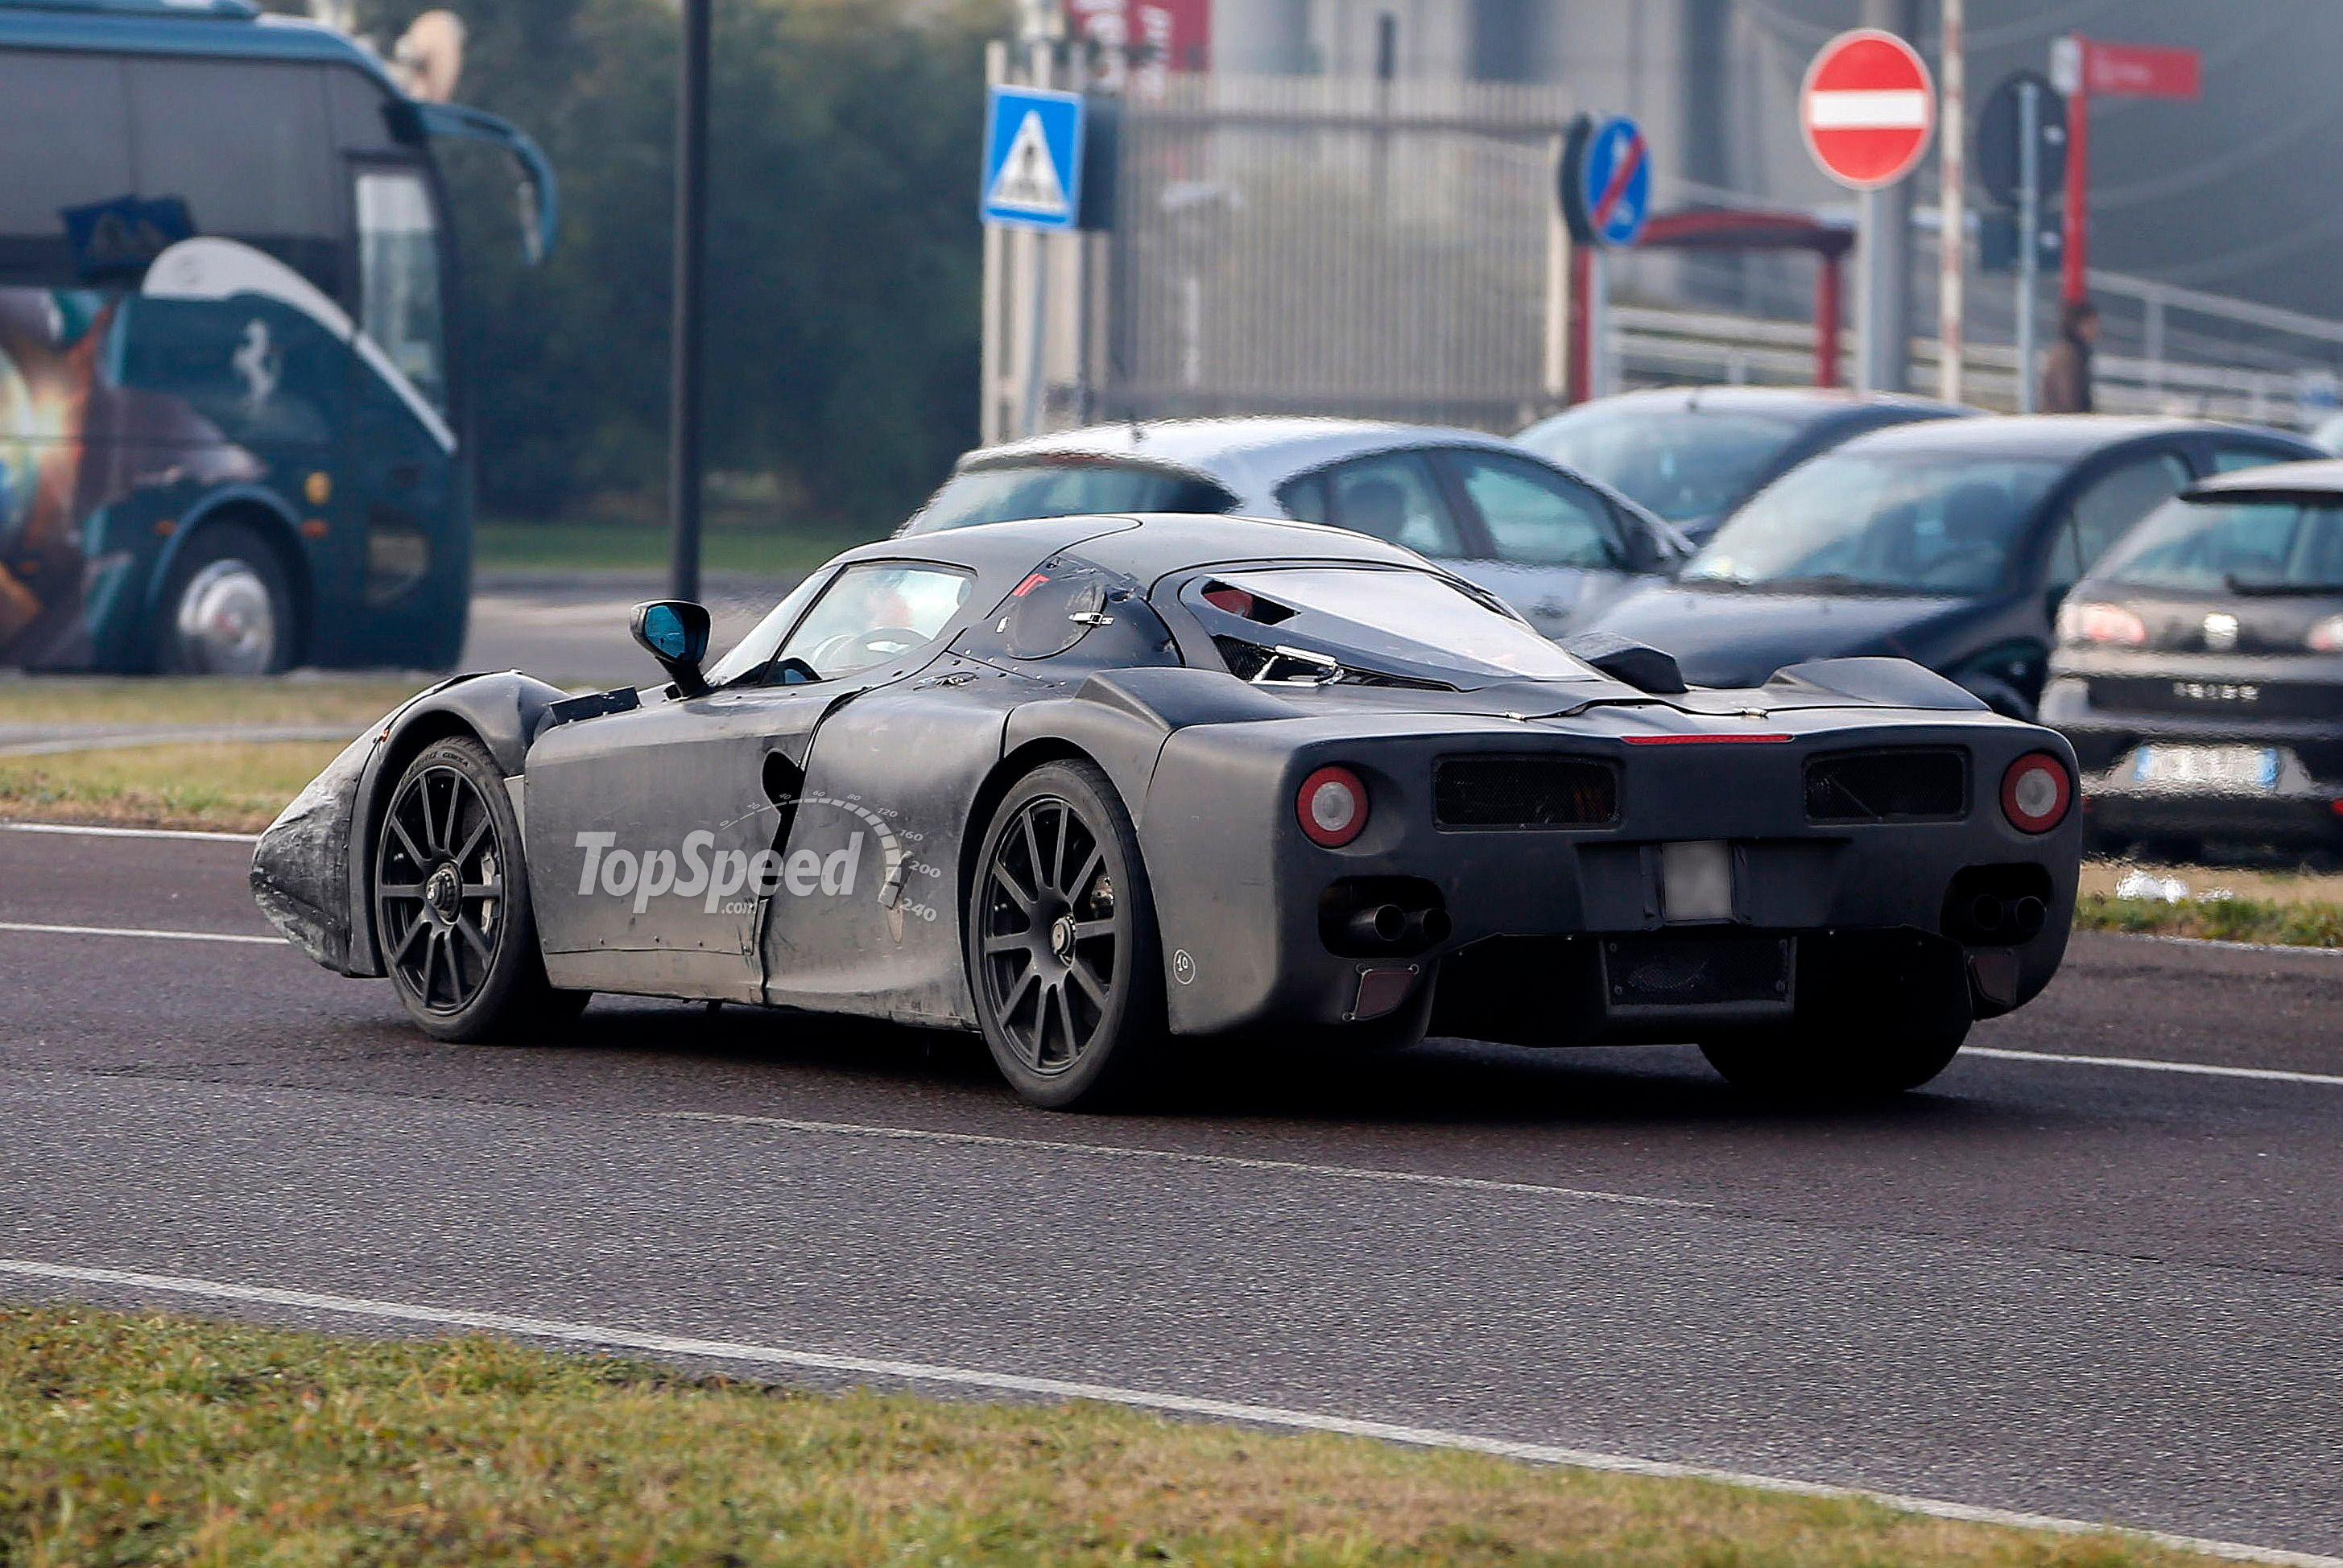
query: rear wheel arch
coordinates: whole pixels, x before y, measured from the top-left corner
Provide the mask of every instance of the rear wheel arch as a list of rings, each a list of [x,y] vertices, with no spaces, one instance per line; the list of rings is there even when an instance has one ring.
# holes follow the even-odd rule
[[[957,908],[964,910],[974,884],[982,841],[1001,802],[1012,788],[1027,775],[1051,761],[1076,761],[1100,768],[1099,760],[1071,741],[1056,736],[1027,741],[1004,755],[979,785],[962,829],[955,882]],[[1126,811],[1131,804],[1124,800]]]

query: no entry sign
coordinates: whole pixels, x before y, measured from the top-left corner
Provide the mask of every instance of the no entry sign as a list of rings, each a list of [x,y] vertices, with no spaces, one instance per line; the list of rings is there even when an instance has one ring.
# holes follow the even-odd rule
[[[1808,68],[1800,96],[1801,126],[1809,150],[1824,171],[1841,184],[1859,190],[1878,189],[1900,180],[1916,166],[1928,144],[1936,111],[1933,82],[1926,63],[1910,45],[1892,34],[1872,29],[1857,29],[1838,35],[1824,46]]]

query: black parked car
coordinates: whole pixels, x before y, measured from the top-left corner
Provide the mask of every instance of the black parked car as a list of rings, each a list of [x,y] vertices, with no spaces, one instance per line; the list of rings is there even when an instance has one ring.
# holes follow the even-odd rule
[[[2199,850],[2204,836],[2281,843],[2343,844],[2343,460],[2266,467],[2207,479],[2153,513],[2077,586],[2063,608],[2043,717],[2072,739],[2086,772],[2086,801],[2096,835],[2107,849],[2145,839],[2182,856]]]
[[[1704,387],[1639,390],[1590,401],[1524,428],[1515,439],[1564,467],[1597,478],[1668,520],[1695,540],[1703,539],[1755,492],[1798,464],[1864,433],[1890,426],[1972,414],[1977,411],[1919,397],[1855,393],[1811,387]]]
[[[1864,435],[1790,471],[1731,517],[1672,584],[1635,594],[1597,616],[1592,626],[1672,652],[1690,682],[1734,688],[1762,684],[1775,669],[1807,658],[1856,655],[1907,657],[1946,675],[2010,717],[2032,718],[2043,689],[2056,610],[2067,589],[2147,512],[2205,474],[2317,455],[2306,441],[2276,431],[2181,420],[2092,416],[2043,416],[1937,420]]]

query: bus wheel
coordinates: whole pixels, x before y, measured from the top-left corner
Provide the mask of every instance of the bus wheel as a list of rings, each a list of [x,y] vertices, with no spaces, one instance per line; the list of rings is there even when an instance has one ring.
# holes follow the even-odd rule
[[[251,675],[280,672],[290,663],[294,602],[279,558],[258,533],[242,523],[222,522],[204,526],[175,562],[162,597],[156,638],[157,668],[167,673]]]

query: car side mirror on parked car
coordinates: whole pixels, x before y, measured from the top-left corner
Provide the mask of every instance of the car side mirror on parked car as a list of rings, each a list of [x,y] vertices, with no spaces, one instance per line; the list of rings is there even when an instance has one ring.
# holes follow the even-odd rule
[[[700,668],[709,643],[711,622],[709,612],[701,605],[687,601],[650,601],[635,606],[631,615],[630,630],[636,641],[652,655],[673,681],[680,697],[689,698],[705,694],[709,689]]]

